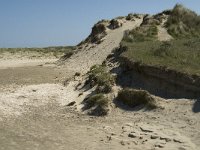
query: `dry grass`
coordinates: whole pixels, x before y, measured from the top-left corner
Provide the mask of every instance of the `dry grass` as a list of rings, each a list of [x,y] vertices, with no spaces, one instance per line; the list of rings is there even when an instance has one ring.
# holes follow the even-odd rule
[[[125,89],[121,90],[118,94],[118,95],[117,99],[127,105],[131,107],[135,107],[141,105],[145,105],[147,107],[152,109],[157,108],[157,106],[155,100],[148,92],[143,90],[128,89]]]
[[[127,51],[122,54],[122,56],[127,58],[132,61],[137,62],[144,64],[157,66],[160,67],[166,67],[170,69],[175,70],[179,72],[183,72],[191,75],[196,74],[196,75],[200,75],[200,40],[195,38],[196,39],[185,39],[173,40],[168,42],[152,41],[148,41],[136,43],[125,42],[124,41],[123,46],[127,47]]]
[[[130,13],[130,15],[129,13],[127,17],[126,15],[126,20],[134,20],[134,18],[140,19],[140,18],[139,14],[134,13]]]
[[[153,25],[149,26],[142,26],[132,30],[133,31],[126,31],[123,38],[123,41],[128,42],[136,42],[151,41],[155,39],[157,37],[158,31],[157,27]]]
[[[179,4],[177,4],[171,12],[167,22],[166,25],[167,28],[169,33],[170,34],[174,37],[176,38],[193,37],[200,37],[200,16],[195,13],[195,12],[190,10]]]
[[[108,104],[109,100],[102,94],[97,94],[92,96],[91,96],[85,100],[84,101],[86,110],[87,109],[93,108],[89,111],[90,116],[91,115],[95,115],[100,116],[107,115],[108,111]]]
[[[115,81],[114,77],[107,71],[106,66],[102,65],[96,65],[92,67],[91,67],[90,71],[88,73],[89,77],[88,82],[93,83],[95,85],[97,85],[97,91],[100,93],[109,93],[112,89],[112,87]]]

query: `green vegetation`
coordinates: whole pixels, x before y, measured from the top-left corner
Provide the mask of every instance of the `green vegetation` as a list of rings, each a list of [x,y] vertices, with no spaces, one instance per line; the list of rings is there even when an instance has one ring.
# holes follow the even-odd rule
[[[131,107],[135,107],[140,105],[144,105],[149,108],[152,109],[157,108],[156,102],[154,98],[146,91],[141,90],[129,89],[125,89],[121,90],[118,94],[117,100],[118,100]]]
[[[119,16],[114,19],[123,19],[127,17],[124,16]]]
[[[94,107],[95,106],[99,106],[103,107],[108,106],[108,102],[107,98],[104,98],[106,97],[102,94],[98,94],[94,95],[85,100],[85,104],[86,103],[88,108]]]
[[[131,31],[125,33],[124,37],[121,43],[121,47],[125,47],[126,51],[121,54],[122,57],[125,57],[132,61],[140,64],[144,64],[156,66],[161,67],[166,67],[170,69],[175,70],[186,73],[191,75],[195,74],[200,76],[200,17],[196,13],[192,11],[187,9],[180,5],[176,5],[173,10],[169,11],[169,17],[166,25],[170,34],[174,36],[174,40],[166,42],[162,42],[157,40],[157,35],[158,31],[156,26],[152,25],[143,25]]]
[[[193,37],[200,37],[200,16],[199,16],[194,12],[186,8],[179,4],[177,4],[171,12],[167,22],[166,21],[166,26],[168,30],[169,34],[176,38]]]
[[[41,55],[41,56],[50,54],[56,57],[60,56],[66,53],[69,54],[71,54],[73,51],[74,47],[72,46],[56,46],[58,47],[53,47],[37,48],[0,48],[0,54],[7,53],[5,52],[13,54],[22,53],[22,54],[25,53],[37,53]]]
[[[154,40],[157,36],[158,30],[156,26],[152,25],[150,26],[142,26],[132,30],[133,31],[129,31],[125,32],[123,39],[123,41],[128,42],[137,42],[150,41]]]
[[[112,89],[112,85],[114,84],[115,80],[113,76],[107,71],[106,66],[102,65],[96,65],[92,67],[91,67],[90,71],[88,73],[89,77],[89,81],[87,82],[94,83],[92,84],[97,85],[97,91],[100,93],[109,93]]]
[[[81,73],[80,72],[76,72],[75,75],[76,76],[81,76]]]
[[[91,67],[89,72],[88,73],[88,81],[87,79],[86,84],[89,84],[91,88],[92,87],[96,86],[95,93],[96,94],[93,94],[86,99],[84,101],[84,109],[89,109],[89,114],[92,115],[102,116],[103,115],[107,115],[109,108],[108,110],[109,99],[104,96],[112,91],[112,86],[114,85],[115,81],[115,79],[107,70],[105,63],[102,65],[95,65]]]
[[[126,46],[128,50],[122,54],[122,56],[139,63],[158,66],[164,66],[170,69],[176,70],[180,72],[184,72],[190,74],[195,74],[200,75],[200,39],[189,39],[191,40],[184,39],[180,39],[178,40],[174,40],[167,42],[153,41],[149,41],[141,42],[137,43],[123,42],[123,45]]]
[[[126,20],[134,20],[134,18],[140,19],[140,18],[139,14],[134,13],[130,13],[130,15],[129,13],[127,17],[126,15]]]
[[[98,94],[91,96],[84,101],[86,105],[84,106],[88,108],[86,109],[89,109],[93,107],[95,108],[93,109],[89,112],[89,114],[94,115],[103,116],[101,115],[106,115],[108,112],[108,104],[109,100],[102,94]]]

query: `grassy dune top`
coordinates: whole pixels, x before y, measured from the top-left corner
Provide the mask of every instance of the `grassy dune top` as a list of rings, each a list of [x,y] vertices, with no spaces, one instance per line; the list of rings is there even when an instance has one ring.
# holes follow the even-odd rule
[[[195,74],[200,76],[200,17],[194,12],[180,5],[176,5],[171,12],[169,17],[166,23],[166,27],[168,31],[174,38],[173,40],[164,42],[158,41],[157,34],[158,36],[158,31],[156,26],[150,25],[146,26],[142,26],[131,31],[125,33],[124,37],[121,43],[122,47],[126,47],[127,51],[121,54],[122,56],[127,58],[132,61],[137,62],[144,64],[164,67],[189,74],[191,75]]]
[[[124,46],[128,47],[128,50],[122,54],[125,58],[126,57],[131,60],[145,64],[159,66],[164,66],[170,69],[176,70],[180,72],[184,72],[190,74],[196,74],[200,75],[200,39],[192,39],[188,40],[184,39],[181,39],[177,40],[173,40],[169,42],[151,41],[146,41],[137,43],[123,42]]]
[[[200,16],[196,13],[194,11],[190,10],[179,4],[177,4],[172,10],[168,19],[166,23],[166,26],[168,30],[169,34],[171,34],[173,37],[178,38],[200,37]]]

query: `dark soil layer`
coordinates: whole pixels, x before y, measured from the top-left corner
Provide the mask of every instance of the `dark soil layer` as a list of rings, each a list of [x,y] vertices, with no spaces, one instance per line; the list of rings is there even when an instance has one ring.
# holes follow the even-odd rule
[[[118,79],[119,84],[120,84],[124,87],[140,88],[148,91],[152,94],[166,98],[199,98],[200,96],[200,77],[196,75],[190,75],[173,70],[167,69],[164,67],[159,67],[142,64],[140,64],[137,62],[130,61],[130,60],[124,57],[121,58],[124,71],[122,74]]]

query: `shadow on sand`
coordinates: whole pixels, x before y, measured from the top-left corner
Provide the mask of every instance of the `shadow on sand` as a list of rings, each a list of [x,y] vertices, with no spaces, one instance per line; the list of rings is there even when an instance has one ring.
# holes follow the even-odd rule
[[[123,104],[124,103],[118,100],[117,99],[116,97],[113,101],[113,102],[115,105],[117,107],[124,110],[129,111],[142,111],[146,112],[154,110],[154,109],[149,108],[144,105],[140,105],[133,107],[131,107],[127,105]]]
[[[200,99],[197,99],[194,104],[192,109],[194,113],[199,113],[200,111]]]

